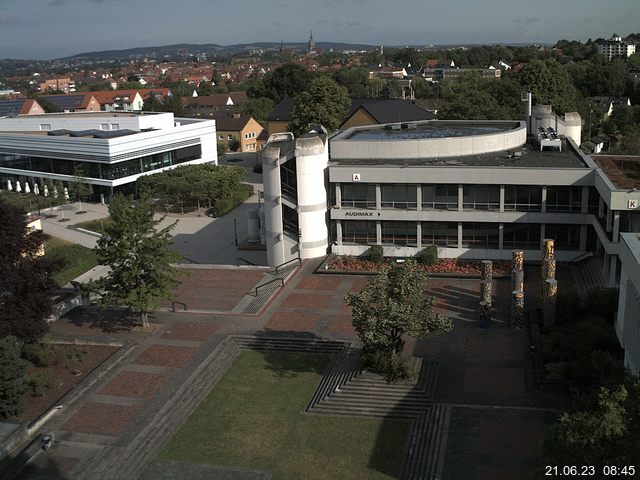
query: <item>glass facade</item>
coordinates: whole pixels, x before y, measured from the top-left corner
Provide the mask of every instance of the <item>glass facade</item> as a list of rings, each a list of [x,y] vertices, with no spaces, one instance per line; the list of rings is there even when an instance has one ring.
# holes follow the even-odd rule
[[[462,228],[462,248],[499,249],[499,223],[463,223]]]
[[[457,222],[422,222],[422,246],[433,245],[444,247],[457,248],[458,246],[458,226]]]
[[[6,154],[0,153],[0,167],[25,170],[44,173],[54,173],[66,175],[73,175],[77,166],[83,167],[89,178],[113,180],[137,174],[151,171],[168,166],[175,165],[201,158],[201,145],[195,145],[170,151],[123,161],[115,163],[105,163],[58,159],[53,158]]]
[[[547,187],[546,206],[546,212],[580,213],[582,204],[582,187],[565,187],[552,186]]]
[[[376,186],[372,184],[343,184],[341,187],[341,206],[346,207],[367,208],[372,209],[376,209]]]
[[[294,158],[281,165],[280,170],[280,176],[282,193],[293,198],[297,203],[297,170],[296,159]]]
[[[555,239],[555,248],[559,250],[579,250],[580,229],[580,225],[552,224],[546,224],[545,229],[545,238]]]
[[[535,211],[540,212],[542,205],[542,188],[538,186],[507,185],[505,188],[505,211]]]
[[[418,186],[415,184],[381,184],[381,204],[382,208],[413,209],[417,209],[417,190]]]
[[[500,187],[496,185],[464,185],[463,190],[463,209],[486,210],[499,210],[500,206]]]
[[[381,221],[382,233],[382,244],[387,244],[403,246],[417,246],[417,225],[415,222],[397,221]]]
[[[299,235],[299,230],[298,215],[297,211],[284,204],[282,205],[283,225],[283,229],[285,234],[298,241]]]
[[[444,184],[446,185],[422,185],[422,209],[428,209],[453,210],[458,210],[458,185]]]
[[[342,242],[348,244],[372,245],[377,243],[376,226],[376,222],[372,221],[350,221],[342,221]]]
[[[509,250],[512,249],[532,249],[536,250],[540,248],[541,244],[541,228],[540,224],[511,223],[513,224],[504,224],[503,231],[503,249]]]

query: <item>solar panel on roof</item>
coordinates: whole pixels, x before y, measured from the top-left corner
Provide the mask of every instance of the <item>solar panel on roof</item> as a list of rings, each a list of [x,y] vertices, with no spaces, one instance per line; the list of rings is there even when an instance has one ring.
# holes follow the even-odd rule
[[[62,109],[69,109],[78,108],[81,106],[84,99],[84,95],[61,95],[59,96],[44,96],[45,99]]]
[[[13,99],[11,100],[0,100],[0,116],[7,116],[18,115],[24,104],[25,99]]]

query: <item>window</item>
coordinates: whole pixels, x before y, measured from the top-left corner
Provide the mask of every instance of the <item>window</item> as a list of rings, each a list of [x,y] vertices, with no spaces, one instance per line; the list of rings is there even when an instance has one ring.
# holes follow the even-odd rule
[[[342,198],[341,207],[351,207],[375,209],[376,207],[376,186],[372,184],[341,184],[341,200]]]
[[[218,135],[218,140],[222,140],[220,141],[224,140],[224,136],[221,134]]]
[[[417,224],[414,222],[407,222],[401,221],[397,222],[393,221],[381,221],[382,231],[382,244],[404,245],[413,246],[417,245]]]
[[[100,127],[101,130],[108,130],[109,128],[109,124],[103,123],[105,124],[101,124]]]
[[[291,197],[297,201],[297,170],[296,159],[294,158],[281,165],[280,170],[281,190],[283,194]]]
[[[547,187],[546,212],[569,212],[578,213],[581,211],[582,203],[582,187]]]
[[[283,224],[283,229],[285,234],[297,241],[299,238],[300,231],[299,233],[298,215],[297,211],[293,209],[288,206],[283,204],[282,206]]]
[[[554,239],[556,250],[578,250],[580,241],[580,225],[552,224],[547,224],[545,227],[545,237],[547,238]]]
[[[228,142],[229,141],[233,140],[233,135],[229,134],[227,137]]]
[[[119,130],[119,124],[115,123],[112,123],[111,125],[111,129],[114,130]]]
[[[43,131],[50,131],[51,129],[51,124],[40,124],[40,130]]]
[[[499,210],[500,204],[500,187],[492,185],[464,185],[463,190],[463,209],[484,210]]]
[[[514,223],[510,224],[505,224],[503,230],[503,247],[505,250],[516,249],[530,249],[539,250],[541,243],[541,229],[539,224],[523,224]]]
[[[342,223],[342,242],[348,244],[372,245],[377,243],[376,226],[376,222],[372,221],[365,221],[343,220]]]
[[[458,210],[458,185],[450,185],[422,185],[422,208],[427,209]]]
[[[462,247],[467,248],[498,249],[499,247],[499,224],[495,223],[464,223],[462,227]]]
[[[533,186],[509,185],[505,187],[505,211],[541,211],[542,197],[542,190],[540,186]]]
[[[413,209],[417,209],[417,185],[413,184],[383,184],[381,187],[381,204],[382,208]]]
[[[422,246],[433,245],[444,247],[457,248],[458,246],[458,224],[455,222],[422,222]]]

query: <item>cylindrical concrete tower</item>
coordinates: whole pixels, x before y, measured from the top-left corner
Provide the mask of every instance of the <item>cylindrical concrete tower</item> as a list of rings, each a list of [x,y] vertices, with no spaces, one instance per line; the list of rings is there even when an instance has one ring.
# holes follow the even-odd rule
[[[297,164],[298,205],[298,216],[300,236],[300,257],[303,259],[320,257],[326,254],[328,243],[328,230],[326,222],[327,202],[327,196],[325,184],[325,173],[328,163],[328,150],[326,142],[319,136],[297,139],[295,153]]]

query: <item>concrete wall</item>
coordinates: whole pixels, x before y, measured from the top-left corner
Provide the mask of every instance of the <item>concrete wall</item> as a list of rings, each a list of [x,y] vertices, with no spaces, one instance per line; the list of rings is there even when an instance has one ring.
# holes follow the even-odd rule
[[[618,310],[615,326],[616,333],[621,345],[625,350],[625,364],[635,376],[640,373],[640,243],[640,235],[633,233],[622,233],[620,247],[620,258],[622,265]]]
[[[370,127],[353,127],[333,138],[331,142],[331,156],[340,159],[408,159],[447,158],[480,154],[515,149],[520,147],[526,143],[526,126],[524,122],[513,122],[514,128],[510,130],[494,133],[457,137],[435,138],[407,139],[360,140],[350,137],[358,131]],[[471,125],[481,125],[504,124],[506,122],[476,121],[447,121],[446,124]],[[406,123],[423,125],[436,122],[428,121]],[[444,124],[445,121],[437,121],[437,124]]]

